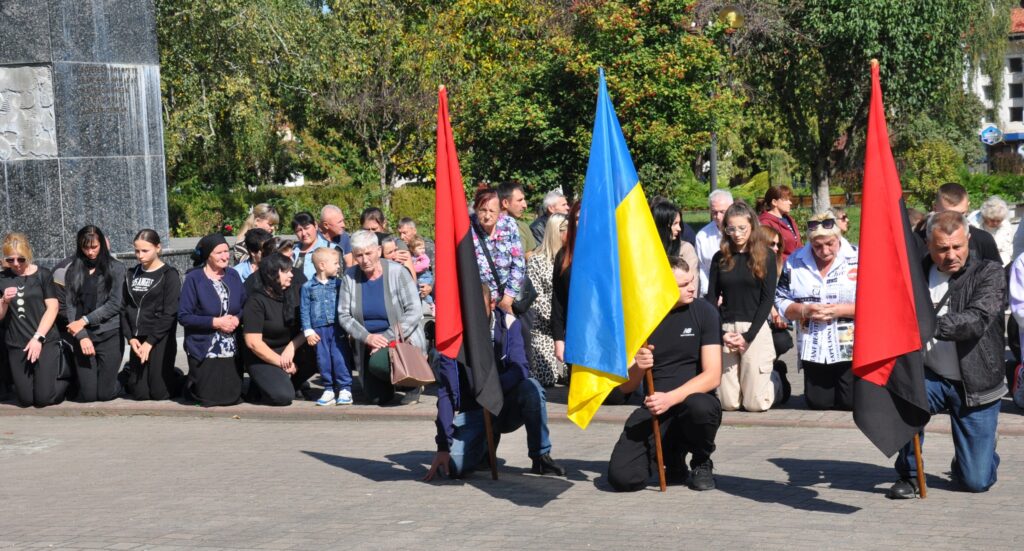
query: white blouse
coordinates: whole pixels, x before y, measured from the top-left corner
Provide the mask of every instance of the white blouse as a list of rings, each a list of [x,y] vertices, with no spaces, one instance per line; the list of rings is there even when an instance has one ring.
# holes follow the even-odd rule
[[[775,304],[778,311],[784,318],[786,309],[794,303],[842,304],[855,302],[857,277],[858,256],[856,247],[844,243],[826,274],[822,277],[815,262],[809,243],[788,257],[777,286]],[[799,331],[799,356],[802,361],[826,364],[832,364],[852,360],[854,330],[853,319],[838,318],[828,322],[807,320],[807,325]]]

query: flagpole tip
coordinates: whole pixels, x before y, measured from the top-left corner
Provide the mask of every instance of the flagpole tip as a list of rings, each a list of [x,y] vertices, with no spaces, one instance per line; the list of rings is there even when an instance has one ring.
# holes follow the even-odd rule
[[[872,58],[870,61],[870,65],[873,67],[878,67],[879,63],[878,59],[876,58]]]

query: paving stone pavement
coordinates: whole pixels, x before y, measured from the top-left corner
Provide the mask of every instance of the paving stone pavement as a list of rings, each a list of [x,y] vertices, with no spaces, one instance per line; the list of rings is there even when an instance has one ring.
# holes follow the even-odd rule
[[[530,476],[523,431],[504,436],[498,453],[502,462],[499,482],[479,473],[464,481],[420,482],[433,453],[433,425],[427,418],[339,417],[326,421],[147,416],[9,415],[0,418],[0,548],[143,549],[580,549],[1013,549],[1024,547],[1020,529],[1024,436],[1001,436],[1000,482],[987,494],[954,492],[945,473],[953,449],[948,435],[930,434],[924,450],[931,491],[927,500],[889,501],[882,496],[894,476],[889,464],[856,429],[734,425],[721,428],[715,459],[718,490],[701,493],[674,486],[662,495],[655,486],[633,494],[610,493],[603,470],[620,426],[600,421],[584,432],[567,423],[552,423],[553,454],[570,472],[566,479]]]

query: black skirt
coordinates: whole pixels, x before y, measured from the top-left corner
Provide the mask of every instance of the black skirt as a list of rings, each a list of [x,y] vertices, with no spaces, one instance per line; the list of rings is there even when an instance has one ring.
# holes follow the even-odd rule
[[[198,361],[189,355],[188,389],[193,399],[200,405],[205,407],[235,405],[241,401],[242,381],[242,376],[237,366],[235,358],[208,358]]]

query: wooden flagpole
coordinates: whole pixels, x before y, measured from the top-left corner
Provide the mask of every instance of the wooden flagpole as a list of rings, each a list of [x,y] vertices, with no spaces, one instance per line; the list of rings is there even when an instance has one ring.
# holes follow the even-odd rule
[[[652,413],[652,424],[655,441],[657,465],[659,480],[660,491],[665,492],[667,488],[660,430],[660,422],[657,415]],[[648,389],[648,395],[655,393],[652,370],[648,369],[645,373],[645,382]]]
[[[483,408],[485,428],[491,472],[492,480],[498,480],[498,474],[496,458],[496,453],[491,415],[489,411],[485,408]]]
[[[927,496],[926,478],[923,468],[923,460],[922,456],[920,436],[919,434],[914,434],[913,443],[917,472],[917,482],[918,482],[920,498],[925,499]]]

